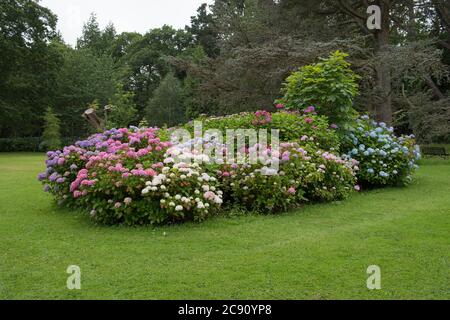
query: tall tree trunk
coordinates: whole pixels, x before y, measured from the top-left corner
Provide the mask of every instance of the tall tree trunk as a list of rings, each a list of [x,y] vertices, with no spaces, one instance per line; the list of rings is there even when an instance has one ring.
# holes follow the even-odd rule
[[[447,37],[446,41],[441,41],[442,45],[449,50],[450,50],[450,3],[446,0],[433,0],[433,3],[435,8],[437,12],[442,25],[445,29],[447,32]]]
[[[392,91],[391,82],[391,72],[390,67],[385,58],[389,53],[390,14],[390,0],[378,0],[377,3],[381,9],[381,29],[375,31],[376,49],[376,54],[378,58],[376,69],[377,73],[377,84],[382,96],[382,100],[380,104],[376,106],[376,116],[377,120],[388,124],[392,124],[393,118],[392,104],[391,89]]]

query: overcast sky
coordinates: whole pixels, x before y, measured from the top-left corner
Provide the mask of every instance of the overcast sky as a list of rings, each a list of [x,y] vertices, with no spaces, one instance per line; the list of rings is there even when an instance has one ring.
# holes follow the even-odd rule
[[[76,45],[76,39],[80,36],[83,24],[87,21],[91,13],[95,12],[102,29],[110,22],[114,23],[116,29],[119,33],[125,31],[135,31],[143,33],[152,28],[159,27],[165,24],[171,25],[177,28],[181,28],[190,23],[190,17],[195,15],[197,9],[203,2],[211,3],[211,0],[41,0],[41,5],[50,9],[58,16],[58,28],[62,34],[65,41],[72,45]]]

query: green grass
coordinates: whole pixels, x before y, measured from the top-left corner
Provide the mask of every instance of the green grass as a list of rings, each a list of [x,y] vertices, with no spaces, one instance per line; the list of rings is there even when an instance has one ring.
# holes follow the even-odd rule
[[[377,190],[352,196],[348,201],[311,206],[280,216],[254,216],[212,219],[201,224],[190,224],[157,228],[147,227],[135,228],[94,226],[85,214],[58,209],[36,180],[36,174],[44,168],[42,154],[0,154],[0,299],[233,299],[450,299],[450,161],[438,160],[425,164],[418,173],[416,182],[407,188]],[[66,268],[70,265],[80,265],[82,274],[82,290],[72,291],[66,289]],[[382,274],[382,290],[371,291],[366,288],[366,270],[369,265],[380,265]]]

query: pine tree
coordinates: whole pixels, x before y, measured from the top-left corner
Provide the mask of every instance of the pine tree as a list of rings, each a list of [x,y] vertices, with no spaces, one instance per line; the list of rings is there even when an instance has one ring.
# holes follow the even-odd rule
[[[60,124],[60,120],[53,111],[51,107],[48,107],[44,119],[45,123],[44,127],[44,131],[42,137],[42,147],[47,150],[56,150],[61,148],[62,142],[61,144]]]
[[[183,90],[179,79],[175,77],[172,73],[169,73],[162,81],[159,87],[154,92],[153,98],[149,100],[146,110],[146,119],[150,125],[163,126],[165,125],[170,126],[181,124],[185,119],[185,111]]]

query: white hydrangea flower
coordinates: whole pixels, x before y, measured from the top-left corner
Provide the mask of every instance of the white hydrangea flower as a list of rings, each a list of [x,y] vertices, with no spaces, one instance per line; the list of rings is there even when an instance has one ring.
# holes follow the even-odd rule
[[[168,167],[163,167],[162,171],[165,175],[166,174],[170,171],[170,168]]]
[[[202,202],[198,202],[197,207],[199,209],[204,209],[205,207],[203,203]]]
[[[164,159],[164,163],[167,164],[174,163],[175,162],[173,158],[171,157]]]

